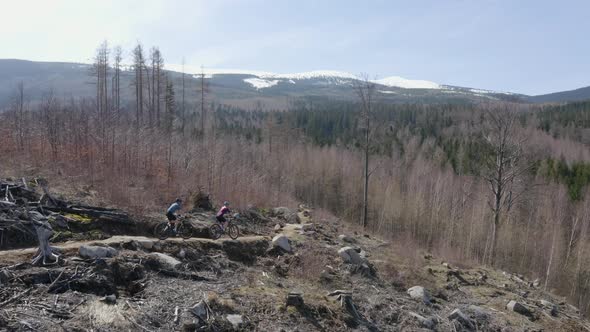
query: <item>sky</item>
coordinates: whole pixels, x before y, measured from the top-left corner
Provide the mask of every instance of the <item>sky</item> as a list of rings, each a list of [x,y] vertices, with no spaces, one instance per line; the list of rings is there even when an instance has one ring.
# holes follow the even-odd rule
[[[217,69],[235,69],[282,73],[302,72],[316,70],[336,70],[378,78],[393,76],[433,81],[437,83],[535,95],[590,86],[590,1],[508,0],[417,0],[411,1],[383,0],[323,0],[140,0],[0,0],[0,57],[44,61],[91,62],[95,49],[104,39],[111,45],[122,45],[129,59],[130,50],[139,41],[146,49],[158,45],[168,64],[179,65],[184,58],[187,66]]]

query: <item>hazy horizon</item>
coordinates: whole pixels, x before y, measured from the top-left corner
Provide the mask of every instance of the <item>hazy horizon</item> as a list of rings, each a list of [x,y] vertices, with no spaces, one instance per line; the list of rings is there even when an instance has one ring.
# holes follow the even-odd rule
[[[584,14],[590,9],[590,3],[576,0],[557,4],[547,1],[522,1],[517,4],[508,1],[454,2],[420,1],[409,3],[394,1],[373,1],[366,3],[334,1],[317,2],[257,1],[83,1],[40,1],[3,2],[7,15],[0,25],[3,32],[0,36],[0,57],[37,61],[82,62],[89,63],[98,44],[106,39],[112,45],[120,45],[128,52],[138,40],[146,47],[159,46],[168,65],[177,67],[185,57],[188,66],[218,69],[234,69],[281,73],[333,70],[354,74],[365,73],[372,77],[399,76],[410,79],[427,80],[445,84],[534,95],[574,89],[590,85],[590,63],[585,59],[590,47],[585,41],[590,25]]]

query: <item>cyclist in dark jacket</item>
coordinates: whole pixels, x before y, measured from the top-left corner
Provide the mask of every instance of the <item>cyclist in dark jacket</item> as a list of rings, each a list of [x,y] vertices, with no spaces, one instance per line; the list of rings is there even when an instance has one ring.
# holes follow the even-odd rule
[[[167,208],[166,216],[169,222],[170,226],[174,228],[175,232],[176,230],[177,225],[176,224],[177,216],[175,213],[181,209],[182,200],[178,197],[173,204],[172,203],[168,209]]]

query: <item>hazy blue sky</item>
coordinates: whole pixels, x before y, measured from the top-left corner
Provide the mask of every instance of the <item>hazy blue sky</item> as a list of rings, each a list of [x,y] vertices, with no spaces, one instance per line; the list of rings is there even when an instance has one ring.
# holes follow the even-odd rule
[[[538,94],[590,85],[590,1],[503,0],[367,1],[274,0],[270,1],[207,0],[117,1],[0,0],[3,15],[0,21],[0,58],[15,58],[36,60],[89,62],[97,45],[104,38],[129,50],[139,39],[146,48],[158,44],[168,63],[180,63],[183,55],[189,65],[213,68],[247,69],[283,73],[317,70],[338,70],[358,74],[362,72],[378,78],[396,75],[412,79],[425,79],[439,83],[531,94]]]

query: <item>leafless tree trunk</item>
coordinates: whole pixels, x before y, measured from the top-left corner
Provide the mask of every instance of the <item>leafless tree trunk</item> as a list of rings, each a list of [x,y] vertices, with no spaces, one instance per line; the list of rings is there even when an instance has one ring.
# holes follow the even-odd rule
[[[154,118],[154,102],[153,97],[154,97],[153,93],[154,77],[150,78],[150,69],[148,65],[144,66],[147,84],[147,92],[148,94],[147,99],[148,121],[148,128],[153,128]]]
[[[206,96],[208,92],[208,85],[205,79],[206,78],[203,69],[199,75],[199,88],[198,88],[200,107],[200,130],[199,134],[205,139],[205,127],[207,119]]]
[[[168,140],[167,153],[167,181],[168,187],[170,187],[172,178],[173,166],[172,152],[173,150],[172,142],[173,138],[173,122],[176,111],[174,87],[173,86],[172,81],[166,80],[165,101],[166,114],[165,123],[165,128]]]
[[[133,57],[135,77],[134,82],[135,89],[136,109],[136,127],[138,128],[142,125],[143,119],[143,107],[144,103],[143,92],[143,73],[145,64],[145,60],[141,44],[138,44],[133,51]]]
[[[356,82],[355,91],[360,101],[360,121],[362,125],[362,138],[361,142],[363,151],[363,197],[362,202],[361,225],[366,229],[368,222],[368,204],[369,178],[371,174],[369,168],[369,162],[371,146],[372,127],[372,120],[374,116],[373,101],[375,90],[375,85],[366,77],[362,80]]]
[[[115,166],[115,138],[116,132],[115,130],[117,125],[120,125],[121,117],[120,92],[121,92],[120,85],[120,81],[122,58],[122,49],[119,45],[114,48],[114,75],[112,79],[112,97],[111,126],[111,167],[114,168]]]
[[[114,89],[114,93],[113,97],[114,101],[114,106],[117,114],[120,114],[120,79],[122,59],[122,49],[119,45],[114,48],[114,83],[113,81]]]

